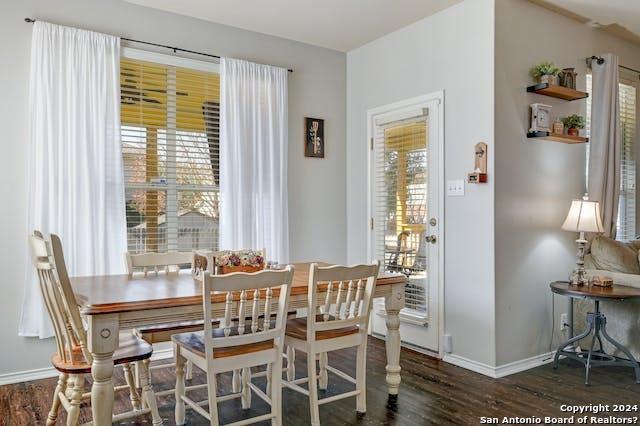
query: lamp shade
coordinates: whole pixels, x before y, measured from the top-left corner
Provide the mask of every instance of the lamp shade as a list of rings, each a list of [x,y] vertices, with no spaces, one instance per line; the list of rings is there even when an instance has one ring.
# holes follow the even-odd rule
[[[568,231],[581,232],[603,233],[604,229],[601,220],[600,209],[599,202],[584,199],[580,200],[573,200],[568,214],[561,228]]]

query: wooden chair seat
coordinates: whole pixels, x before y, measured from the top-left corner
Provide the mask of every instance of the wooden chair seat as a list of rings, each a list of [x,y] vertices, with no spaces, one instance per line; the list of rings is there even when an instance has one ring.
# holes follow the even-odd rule
[[[274,347],[273,339],[261,342],[252,344],[216,348],[213,350],[214,358],[222,358],[258,352],[270,349]],[[205,355],[204,335],[202,331],[198,332],[175,334],[172,337],[172,341],[187,350],[195,353],[202,357],[206,356]],[[213,328],[212,333],[214,339],[225,338],[224,328]],[[231,327],[229,336],[235,336],[239,335],[238,331],[238,327]]]
[[[285,335],[296,339],[303,340],[307,340],[307,318],[300,318],[290,319],[287,321]],[[360,329],[356,326],[351,326],[332,330],[318,331],[316,333],[316,340],[326,340],[358,333]],[[316,316],[316,322],[324,322],[324,316],[320,314]],[[332,316],[328,319],[332,321],[337,319]]]
[[[151,345],[145,341],[135,336],[130,332],[122,332],[119,337],[119,348],[114,352],[113,356],[115,365],[137,362],[150,358],[152,354],[153,350]],[[69,374],[91,374],[91,364],[86,362],[79,346],[77,346],[71,352],[72,362],[64,362],[58,353],[54,354],[51,360],[53,365],[58,371]]]

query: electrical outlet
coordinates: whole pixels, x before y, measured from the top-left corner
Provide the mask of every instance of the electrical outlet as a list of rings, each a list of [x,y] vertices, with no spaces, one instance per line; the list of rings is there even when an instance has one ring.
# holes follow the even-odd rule
[[[567,323],[568,325],[568,314],[566,313],[562,313],[560,317],[560,331],[563,331],[567,329],[568,328]]]

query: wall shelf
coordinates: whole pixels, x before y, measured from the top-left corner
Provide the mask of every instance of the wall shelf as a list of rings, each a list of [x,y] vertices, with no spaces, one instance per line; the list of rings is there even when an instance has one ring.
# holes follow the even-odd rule
[[[542,83],[527,87],[527,92],[535,93],[543,95],[561,99],[570,101],[582,99],[586,98],[590,95],[586,92],[583,92],[573,89],[556,85],[550,85],[547,83]]]
[[[588,138],[579,136],[573,136],[565,134],[556,134],[556,133],[538,131],[538,132],[527,132],[527,138],[534,138],[547,140],[569,144],[577,144],[586,143],[590,140]]]

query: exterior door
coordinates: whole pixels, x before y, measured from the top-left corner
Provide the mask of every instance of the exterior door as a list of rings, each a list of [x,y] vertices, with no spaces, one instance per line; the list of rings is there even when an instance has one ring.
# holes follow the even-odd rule
[[[442,231],[440,198],[442,182],[441,149],[442,144],[441,123],[441,96],[420,98],[370,111],[369,120],[371,138],[370,185],[370,257],[381,261],[385,269],[404,274],[407,280],[405,291],[405,307],[400,316],[402,322],[400,329],[403,344],[430,353],[440,354],[440,252]],[[374,304],[372,324],[374,334],[384,334],[386,330],[385,323],[384,300],[377,300]]]

